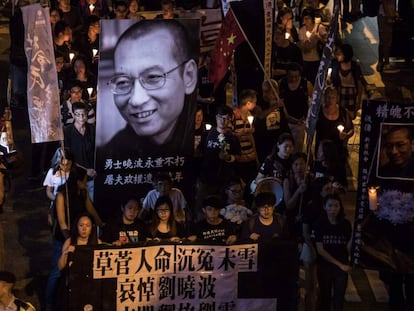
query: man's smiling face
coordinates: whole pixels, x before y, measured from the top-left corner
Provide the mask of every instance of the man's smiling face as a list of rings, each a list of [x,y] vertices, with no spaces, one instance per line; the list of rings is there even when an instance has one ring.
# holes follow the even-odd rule
[[[131,91],[125,95],[115,94],[114,101],[122,116],[133,129],[138,136],[148,136],[159,144],[163,144],[175,129],[177,120],[183,109],[186,94],[190,93],[185,84],[185,77],[188,63],[178,66],[186,59],[178,60],[174,58],[173,51],[176,47],[174,40],[168,31],[161,29],[148,35],[144,35],[134,40],[127,39],[120,43],[115,52],[114,62],[116,75],[125,75],[133,78],[133,85]],[[162,75],[176,67],[177,68],[166,75],[165,85],[158,89],[152,90],[145,89],[138,77],[158,75]]]

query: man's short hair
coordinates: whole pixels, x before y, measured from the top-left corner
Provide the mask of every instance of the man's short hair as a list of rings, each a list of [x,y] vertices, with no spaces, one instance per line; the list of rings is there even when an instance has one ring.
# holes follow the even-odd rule
[[[61,20],[55,24],[54,31],[55,37],[57,37],[60,33],[64,33],[65,31],[69,26],[65,21]]]
[[[224,208],[224,204],[223,201],[220,196],[216,195],[210,195],[205,198],[203,202],[204,206],[205,207],[209,206],[214,208],[220,210]]]
[[[171,183],[172,183],[172,181],[171,177],[168,172],[159,172],[155,174],[154,178],[154,182],[156,183],[162,181],[167,181]]]
[[[161,3],[160,1],[161,6],[168,5],[172,5],[173,7],[175,6],[173,1],[171,0],[161,0]]]
[[[292,63],[289,63],[287,67],[287,71],[300,71],[298,72],[302,73],[302,66],[299,64],[295,62],[290,62]]]
[[[75,80],[71,80],[69,86],[69,90],[71,90],[73,88],[77,87],[83,90],[83,86],[81,81],[80,80],[74,79]]]
[[[72,111],[74,114],[76,110],[83,110],[87,111],[87,107],[85,103],[81,102],[76,102],[72,104]]]
[[[413,133],[413,129],[411,126],[401,125],[396,125],[388,128],[388,131],[385,133],[384,138],[387,139],[387,138],[390,134],[395,132],[398,131],[406,131],[407,133],[407,138],[411,141],[412,141],[414,137]]]
[[[217,108],[217,115],[223,115],[221,116],[231,115],[229,116],[233,115],[233,110],[229,107],[225,105],[222,105]]]
[[[196,60],[196,55],[197,53],[191,45],[190,37],[186,28],[179,22],[173,19],[169,20],[159,19],[153,20],[143,20],[136,23],[129,27],[120,37],[115,47],[115,51],[122,42],[128,40],[134,40],[158,30],[164,29],[170,33],[174,44],[174,49],[172,49],[172,54],[178,63],[191,59]],[[160,44],[164,44],[161,41]]]
[[[271,192],[261,192],[255,196],[254,201],[256,207],[260,207],[262,206],[269,205],[274,206],[276,203],[276,196]]]
[[[15,284],[16,280],[16,276],[11,272],[5,270],[1,270],[3,271],[0,271],[0,281],[2,281],[9,284]]]
[[[87,29],[92,25],[100,22],[100,17],[99,17],[96,15],[91,15],[87,17],[86,22],[86,29]]]
[[[248,103],[247,102],[255,100],[257,97],[257,93],[255,90],[251,89],[243,89],[240,94],[239,107],[241,107]]]

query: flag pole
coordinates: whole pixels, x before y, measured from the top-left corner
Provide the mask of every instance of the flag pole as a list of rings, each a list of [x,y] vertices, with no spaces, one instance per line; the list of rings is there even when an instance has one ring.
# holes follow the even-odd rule
[[[231,7],[230,6],[230,10],[231,10],[237,24],[244,38],[248,44],[260,67],[265,76],[265,80],[268,81],[271,88],[273,92],[276,97],[277,101],[281,100],[280,99],[278,94],[272,83],[270,83],[270,78],[266,73],[263,65],[260,60],[260,59],[245,33]]]

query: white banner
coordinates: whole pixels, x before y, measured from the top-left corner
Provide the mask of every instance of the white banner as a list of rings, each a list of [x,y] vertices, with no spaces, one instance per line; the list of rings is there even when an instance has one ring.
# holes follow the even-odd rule
[[[27,91],[28,107],[31,130],[32,143],[37,143],[61,140],[63,139],[63,134],[60,113],[59,96],[59,92],[52,39],[48,8],[43,8],[38,4],[31,5],[22,7],[23,18],[23,22],[25,26],[25,40],[24,44],[28,67],[28,78]]]
[[[152,308],[159,310],[168,306],[169,310],[211,310],[237,310],[237,280],[239,272],[257,272],[258,248],[257,244],[244,244],[246,245],[223,246],[201,245],[173,245],[151,246],[141,248],[94,250],[93,279],[117,278],[117,310],[137,310],[137,306]]]

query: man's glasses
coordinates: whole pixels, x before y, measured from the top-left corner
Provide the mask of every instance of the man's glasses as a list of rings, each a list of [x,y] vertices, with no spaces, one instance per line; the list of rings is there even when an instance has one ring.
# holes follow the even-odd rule
[[[163,73],[152,70],[145,72],[141,73],[138,77],[133,77],[128,75],[122,74],[112,77],[108,84],[110,87],[113,94],[120,95],[124,95],[130,93],[133,87],[136,79],[137,81],[137,78],[143,88],[147,90],[154,90],[162,88],[165,85],[167,76],[169,74],[180,67],[189,61],[187,60],[168,71]]]
[[[83,113],[74,113],[74,117],[75,116],[79,118],[86,118],[87,116],[87,114]]]

